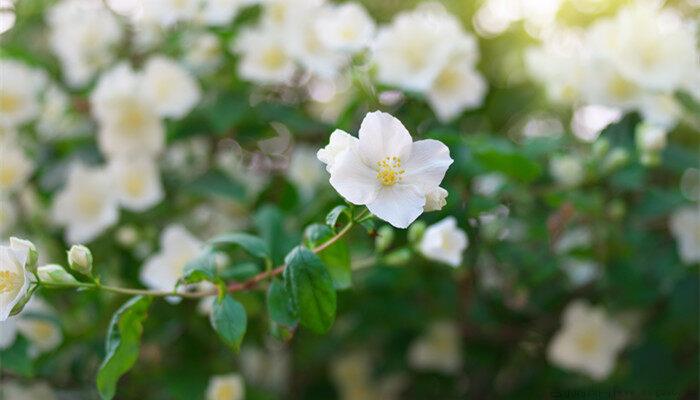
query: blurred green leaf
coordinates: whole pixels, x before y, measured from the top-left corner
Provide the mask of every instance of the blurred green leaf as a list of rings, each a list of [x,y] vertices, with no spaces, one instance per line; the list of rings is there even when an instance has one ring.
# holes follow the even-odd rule
[[[331,277],[324,266],[320,258],[307,248],[298,246],[287,255],[285,262],[287,266],[284,272],[284,278],[286,289],[290,293],[293,307],[299,317],[301,325],[318,334],[322,334],[328,331],[334,322],[336,310],[336,294]]]
[[[185,190],[197,195],[205,197],[211,197],[216,196],[241,201],[245,199],[246,193],[245,186],[240,183],[235,181],[223,172],[216,170],[210,170],[195,179],[185,186]]]
[[[33,376],[34,372],[33,361],[29,354],[29,342],[22,336],[18,336],[13,344],[8,348],[0,350],[0,369],[28,378]]]
[[[283,281],[278,279],[274,279],[269,286],[267,294],[267,308],[271,319],[276,323],[288,326],[296,324],[297,320],[291,308],[291,300],[289,294],[286,289]]]
[[[234,232],[218,236],[212,239],[209,243],[217,248],[237,245],[244,249],[246,252],[255,257],[266,259],[271,259],[271,253],[269,245],[259,237],[245,233]]]
[[[216,266],[215,255],[210,250],[206,250],[196,258],[186,263],[183,269],[183,276],[180,280],[187,284],[191,284],[203,281],[207,281],[214,282],[216,279]]]
[[[104,399],[112,399],[116,392],[116,386],[119,378],[131,368],[138,358],[140,344],[143,331],[143,323],[147,316],[148,308],[152,301],[151,297],[136,296],[132,298],[119,308],[113,316],[108,329],[106,344],[106,355],[97,373],[97,385],[100,396]]]
[[[345,215],[348,221],[352,218],[352,213],[349,207],[345,205],[338,205],[329,212],[326,217],[326,223],[333,228],[335,228],[341,215]]]
[[[245,334],[247,327],[247,318],[245,308],[231,296],[227,294],[221,300],[217,299],[214,304],[212,312],[210,316],[210,321],[212,326],[224,343],[235,351],[239,351],[241,343]]]
[[[523,182],[531,182],[538,178],[542,173],[542,169],[538,163],[521,154],[512,151],[508,151],[492,148],[491,149],[477,150],[475,153],[475,157],[484,168],[490,171],[496,171]]]

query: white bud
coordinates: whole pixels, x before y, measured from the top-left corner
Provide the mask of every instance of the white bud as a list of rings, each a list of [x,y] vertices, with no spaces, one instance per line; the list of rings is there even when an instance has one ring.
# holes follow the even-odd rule
[[[436,188],[430,191],[426,195],[426,201],[424,207],[424,211],[437,211],[442,209],[446,204],[446,199],[448,192],[444,189],[440,187],[436,187]]]
[[[574,187],[582,183],[585,178],[585,169],[580,159],[575,156],[570,156],[559,156],[551,159],[549,165],[550,173],[559,184],[566,187]]]
[[[89,249],[82,245],[73,245],[68,252],[68,261],[70,268],[85,275],[90,275],[92,270],[93,258],[91,253]]]
[[[636,128],[636,143],[639,149],[643,152],[657,152],[662,150],[666,147],[668,131],[661,127],[649,124],[643,123]]]
[[[61,266],[57,264],[46,264],[48,265],[40,266],[37,270],[38,277],[41,283],[56,284],[66,284],[77,283],[77,280],[71,275]]]
[[[25,268],[31,272],[36,272],[38,259],[38,253],[35,246],[31,241],[17,238],[15,237],[10,237],[10,246],[13,250],[21,252],[27,252],[27,260],[25,264]]]

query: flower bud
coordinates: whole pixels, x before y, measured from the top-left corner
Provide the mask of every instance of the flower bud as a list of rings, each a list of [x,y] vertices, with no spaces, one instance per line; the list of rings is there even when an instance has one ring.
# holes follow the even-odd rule
[[[436,187],[436,188],[428,192],[425,199],[424,211],[428,212],[441,210],[446,204],[446,199],[448,192],[444,189],[440,187]]]
[[[27,252],[27,259],[25,264],[25,268],[30,272],[35,273],[37,269],[38,253],[34,244],[30,241],[14,237],[10,237],[10,246],[13,250],[22,252],[25,251]]]
[[[421,238],[426,229],[426,225],[423,221],[419,221],[414,223],[409,227],[408,234],[408,238],[409,242],[413,243],[417,243]]]
[[[663,150],[665,147],[667,142],[666,138],[669,131],[661,127],[649,124],[643,123],[638,125],[635,132],[635,138],[637,146],[642,152],[657,152]]]
[[[412,252],[407,248],[403,248],[394,251],[386,255],[383,260],[385,264],[392,266],[400,266],[405,264],[411,260],[412,256]]]
[[[37,271],[38,277],[41,283],[56,284],[66,284],[77,283],[77,280],[70,274],[61,266],[57,264],[48,264],[38,268]]]
[[[385,225],[380,228],[377,233],[375,240],[375,247],[378,252],[382,252],[388,249],[391,245],[393,241],[394,237],[394,232],[392,228]]]
[[[68,261],[70,268],[80,273],[85,275],[90,276],[92,268],[93,260],[92,254],[88,248],[82,245],[73,245],[68,252]]]

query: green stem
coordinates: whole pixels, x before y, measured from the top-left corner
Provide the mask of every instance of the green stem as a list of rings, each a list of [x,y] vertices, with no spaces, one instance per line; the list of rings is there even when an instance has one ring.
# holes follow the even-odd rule
[[[98,282],[92,283],[85,282],[63,283],[40,283],[38,284],[47,288],[63,289],[78,288],[93,290],[102,290],[119,294],[152,296],[157,297],[168,297],[172,296],[177,297],[194,299],[213,296],[219,292],[217,288],[209,290],[190,292],[180,292],[131,288],[103,285]],[[266,264],[266,270],[243,282],[233,282],[227,286],[227,293],[235,292],[250,289],[256,286],[260,282],[281,274],[286,267],[285,263],[273,269]],[[356,225],[356,221],[352,220],[347,224],[335,235],[320,245],[311,250],[315,253],[319,253],[336,242],[344,236]],[[366,210],[359,214],[356,218],[360,218],[365,214]]]

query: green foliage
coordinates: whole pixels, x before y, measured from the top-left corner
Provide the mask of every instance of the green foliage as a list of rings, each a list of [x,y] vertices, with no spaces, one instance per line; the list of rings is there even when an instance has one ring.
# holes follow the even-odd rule
[[[215,237],[209,243],[213,246],[221,248],[222,247],[239,246],[251,255],[263,259],[271,259],[271,253],[268,243],[257,237],[249,234],[236,232],[238,233],[231,233]]]
[[[317,254],[327,269],[333,281],[335,289],[345,289],[350,287],[352,283],[352,277],[349,247],[346,241],[341,239],[321,251]],[[334,236],[333,232],[327,225],[317,224],[312,224],[306,228],[305,235],[306,243],[309,248],[314,248],[324,243]]]
[[[247,318],[245,309],[242,304],[237,301],[230,295],[225,295],[214,302],[213,309],[210,318],[211,325],[225,344],[235,351],[239,351],[241,343],[246,332],[247,326]]]
[[[301,325],[316,333],[321,334],[327,332],[334,322],[336,310],[336,294],[331,277],[320,258],[305,247],[299,246],[290,252],[285,259],[286,267],[284,273],[284,279],[286,290],[291,295],[291,305],[299,319]]]
[[[97,387],[101,397],[105,399],[111,399],[115,396],[118,379],[132,368],[138,357],[144,320],[146,319],[148,308],[153,298],[138,296],[126,302],[113,316],[109,326],[106,341],[106,354],[97,374]]]

